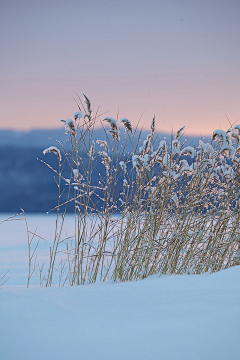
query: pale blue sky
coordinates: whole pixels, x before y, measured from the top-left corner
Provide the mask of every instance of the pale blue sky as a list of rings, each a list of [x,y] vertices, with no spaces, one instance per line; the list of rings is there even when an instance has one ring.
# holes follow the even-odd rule
[[[135,125],[144,111],[141,124],[149,127],[154,112],[159,123],[158,130],[165,131],[176,130],[183,125],[189,126],[188,134],[208,134],[220,126],[224,129],[229,127],[226,116],[233,122],[240,121],[240,48],[239,44],[240,32],[240,1],[199,1],[193,0],[179,1],[124,1],[82,1],[56,0],[9,1],[0,0],[0,26],[1,30],[0,45],[0,128],[23,129],[54,127],[62,126],[58,119],[71,117],[76,108],[72,97],[73,91],[86,93],[92,101],[94,110],[101,104],[101,111],[113,117],[128,117]]]

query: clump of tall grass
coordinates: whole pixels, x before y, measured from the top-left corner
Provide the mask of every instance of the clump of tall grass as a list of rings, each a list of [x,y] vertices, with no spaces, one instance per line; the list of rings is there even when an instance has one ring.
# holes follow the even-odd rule
[[[175,274],[213,272],[240,264],[239,198],[240,158],[240,125],[231,126],[227,131],[219,130],[214,131],[211,143],[205,143],[200,139],[198,147],[186,146],[182,139],[185,127],[180,128],[172,138],[170,145],[155,132],[155,116],[151,123],[151,130],[144,141],[140,142],[140,133],[136,147],[133,139],[136,131],[128,119],[124,117],[118,121],[110,116],[101,120],[97,112],[93,115],[90,99],[83,93],[83,101],[78,97],[78,111],[73,115],[73,119],[61,120],[65,124],[66,139],[71,145],[71,150],[67,151],[66,146],[58,141],[56,145],[45,149],[43,154],[52,153],[58,157],[58,168],[54,169],[47,163],[42,160],[58,177],[56,183],[59,193],[56,208],[56,227],[53,245],[50,249],[50,258],[47,271],[43,277],[43,267],[40,272],[41,285],[50,286],[54,283],[54,273],[59,274],[59,284],[87,284],[108,279],[122,281],[142,279],[154,274]],[[75,228],[73,237],[63,238],[62,229],[68,207],[73,201],[75,212]],[[92,140],[94,128],[100,123],[105,132],[105,139],[99,139],[96,143]],[[96,165],[100,160],[104,169],[105,175],[97,174]],[[124,139],[120,144],[120,122],[125,129]],[[132,151],[126,155],[125,148],[127,143],[132,143]],[[69,170],[69,177],[63,176],[63,170],[67,166]],[[98,185],[94,185],[92,180],[97,177]],[[63,193],[67,193],[67,199],[62,201]],[[82,161],[86,153],[88,161]],[[65,250],[59,248],[65,243]]]

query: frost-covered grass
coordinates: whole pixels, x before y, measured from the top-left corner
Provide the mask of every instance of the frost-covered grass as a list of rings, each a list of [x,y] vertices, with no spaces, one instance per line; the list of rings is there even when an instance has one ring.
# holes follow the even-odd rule
[[[214,130],[211,143],[205,143],[200,139],[198,147],[185,146],[181,139],[184,132],[185,126],[178,130],[172,138],[170,146],[155,133],[155,116],[151,123],[151,132],[142,143],[140,131],[138,146],[134,146],[133,138],[135,131],[127,118],[117,119],[105,117],[102,121],[98,111],[93,116],[90,99],[83,93],[83,101],[78,97],[78,110],[71,119],[64,120],[67,141],[71,143],[71,152],[67,151],[65,145],[56,140],[56,144],[44,150],[43,154],[52,153],[58,157],[58,168],[54,169],[47,163],[41,160],[54,172],[59,192],[55,210],[57,211],[54,242],[50,250],[49,262],[38,266],[33,260],[36,248],[32,248],[32,236],[29,232],[29,282],[33,272],[37,274],[42,286],[50,286],[57,283],[61,285],[88,284],[107,280],[122,281],[143,279],[154,274],[200,274],[208,271],[213,272],[240,264],[239,199],[240,125],[233,125],[226,131]],[[75,228],[72,236],[65,238],[62,229],[68,206],[70,202],[74,202],[75,212]],[[105,130],[105,139],[99,139],[95,144],[92,140],[93,131],[100,123]],[[97,161],[101,161],[105,170],[105,175],[98,174],[95,167]],[[125,139],[120,143],[120,123],[125,129]],[[124,148],[129,141],[132,145],[132,152],[125,155]],[[69,168],[69,177],[62,176],[65,168]],[[92,179],[97,177],[99,185],[93,186]],[[88,153],[88,163],[83,161],[83,156]],[[62,201],[63,192],[67,193],[67,200]]]

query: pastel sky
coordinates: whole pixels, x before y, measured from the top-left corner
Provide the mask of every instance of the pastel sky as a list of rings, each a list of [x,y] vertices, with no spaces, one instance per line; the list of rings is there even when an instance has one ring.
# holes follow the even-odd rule
[[[175,131],[185,124],[188,128],[188,134],[207,135],[217,128],[228,129],[229,125],[227,118],[233,123],[240,123],[240,0],[226,0],[157,0],[139,1],[127,0],[85,0],[0,0],[0,26],[1,30],[0,45],[0,129],[28,130],[32,129],[61,127],[60,118],[70,118],[77,108],[73,98],[75,90],[80,96],[82,91],[90,97],[94,111],[100,106],[100,112],[113,117],[127,117],[135,125],[141,116],[141,125],[149,128],[154,114],[158,123],[157,130],[166,132]]]

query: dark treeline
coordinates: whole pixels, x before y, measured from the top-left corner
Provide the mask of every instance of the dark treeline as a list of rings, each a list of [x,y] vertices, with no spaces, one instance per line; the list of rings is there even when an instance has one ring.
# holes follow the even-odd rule
[[[41,159],[58,171],[58,160],[54,153],[43,155],[42,148],[11,147],[5,146],[0,148],[0,212],[6,212],[15,213],[19,212],[20,208],[23,208],[25,212],[44,213],[56,207],[58,198],[58,188],[56,184],[58,180],[58,175],[56,174],[38,159]],[[99,179],[103,184],[106,179],[106,171],[104,166],[101,162],[101,158],[96,155],[94,163],[94,169],[92,173],[91,186],[99,186]],[[115,185],[115,193],[114,198],[117,199],[122,190],[123,175],[119,174],[117,183]],[[65,189],[60,202],[61,204],[67,200],[68,185],[63,179],[61,182],[61,191]],[[91,199],[98,210],[103,206],[103,202],[97,196],[93,194]],[[69,180],[71,171],[69,166],[66,161],[62,175]],[[83,164],[86,169],[89,161],[87,153],[83,153],[82,158]],[[67,212],[74,212],[74,201],[68,205]],[[132,166],[131,161],[128,162],[128,173],[130,173]],[[73,186],[70,193],[70,198],[74,197]],[[97,190],[96,193],[102,197],[102,192]],[[112,162],[115,163],[117,159],[115,155]],[[127,154],[123,156],[126,161],[128,156]],[[84,172],[81,168],[81,172],[84,178]],[[181,183],[184,189],[184,179]],[[158,170],[154,175],[159,175]],[[118,208],[121,204],[117,203]]]

